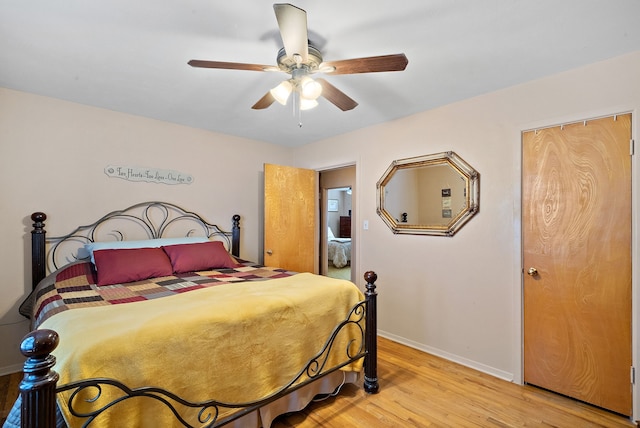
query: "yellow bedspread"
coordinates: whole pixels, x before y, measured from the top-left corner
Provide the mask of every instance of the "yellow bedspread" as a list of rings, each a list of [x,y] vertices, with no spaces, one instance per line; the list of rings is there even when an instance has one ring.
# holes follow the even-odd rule
[[[193,402],[214,399],[226,402],[246,402],[265,396],[290,380],[322,346],[336,325],[344,319],[355,304],[363,299],[362,293],[350,282],[304,273],[289,277],[264,281],[222,285],[164,298],[126,304],[76,309],[58,313],[39,327],[52,329],[60,333],[60,343],[54,354],[58,360],[55,369],[60,375],[59,385],[82,379],[101,377],[118,379],[129,387],[158,386]],[[146,426],[163,427],[180,426],[171,413],[149,399],[135,398],[117,406],[116,411],[109,411],[90,426]],[[329,368],[345,358],[345,350],[356,329],[352,328],[339,336],[328,364]],[[70,415],[67,405],[68,392],[58,402],[70,427],[80,426],[82,421]]]

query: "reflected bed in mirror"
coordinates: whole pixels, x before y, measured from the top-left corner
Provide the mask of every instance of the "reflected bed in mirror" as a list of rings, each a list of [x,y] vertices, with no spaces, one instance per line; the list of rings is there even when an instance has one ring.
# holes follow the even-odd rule
[[[447,236],[452,236],[479,211],[479,173],[455,153],[451,151],[393,161],[377,184],[377,213],[393,232],[399,234],[417,234]]]

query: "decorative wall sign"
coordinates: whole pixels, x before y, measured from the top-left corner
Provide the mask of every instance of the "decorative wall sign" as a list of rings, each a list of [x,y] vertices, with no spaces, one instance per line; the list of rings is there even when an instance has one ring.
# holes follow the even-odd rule
[[[125,166],[119,165],[110,165],[105,167],[105,174],[110,177],[125,179],[125,180],[137,182],[142,181],[173,185],[176,184],[190,184],[193,182],[193,178],[190,174],[186,174],[178,171],[163,169]]]

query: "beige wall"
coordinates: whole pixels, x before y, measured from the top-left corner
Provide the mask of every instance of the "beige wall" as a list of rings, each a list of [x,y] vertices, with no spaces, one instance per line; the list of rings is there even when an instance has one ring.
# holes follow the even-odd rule
[[[520,135],[523,130],[627,111],[634,112],[634,130],[637,130],[640,101],[640,51],[632,54],[460,102],[398,120],[295,149],[295,161],[298,166],[319,169],[352,162],[357,164],[357,199],[353,201],[356,211],[358,284],[363,284],[362,275],[366,270],[375,270],[379,277],[379,328],[383,335],[463,363],[507,379],[521,380],[521,344],[520,155]],[[480,212],[452,238],[427,236],[393,235],[376,213],[376,184],[392,160],[441,152],[454,150],[481,174]],[[638,185],[634,190],[634,224],[638,224]],[[636,273],[638,265],[637,227],[634,242]],[[638,182],[638,161],[634,158],[634,183]],[[639,293],[637,273],[634,282],[634,297]],[[637,328],[634,328],[634,343],[637,350]],[[369,221],[369,230],[363,230],[363,221]]]
[[[50,213],[46,225],[50,235],[66,233],[76,226],[96,220],[105,213],[147,200],[165,200],[203,214],[227,229],[231,229],[231,216],[236,213],[242,216],[242,258],[258,260],[262,226],[261,211],[263,162],[290,164],[290,149],[278,146],[209,132],[0,88],[0,235],[3,239],[0,249],[0,374],[19,368],[23,360],[18,351],[19,340],[27,331],[27,324],[17,311],[17,306],[30,289],[31,272],[27,256],[30,252],[29,232],[31,225],[30,214],[35,211]],[[189,185],[170,185],[140,182],[136,183],[106,176],[104,169],[109,163],[176,170],[193,175],[195,181]]]

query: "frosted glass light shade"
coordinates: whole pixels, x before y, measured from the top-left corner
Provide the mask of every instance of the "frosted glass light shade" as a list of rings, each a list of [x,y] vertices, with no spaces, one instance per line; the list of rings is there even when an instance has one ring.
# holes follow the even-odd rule
[[[308,110],[313,108],[317,106],[318,102],[314,99],[308,99],[301,97],[300,96],[299,105],[300,110]]]
[[[300,85],[300,89],[301,97],[310,100],[315,100],[321,95],[322,91],[322,86],[318,82],[307,76],[302,78]]]
[[[286,105],[288,98],[291,93],[293,88],[291,82],[285,80],[278,85],[274,88],[270,90],[271,95],[273,96],[276,101],[283,105]]]

